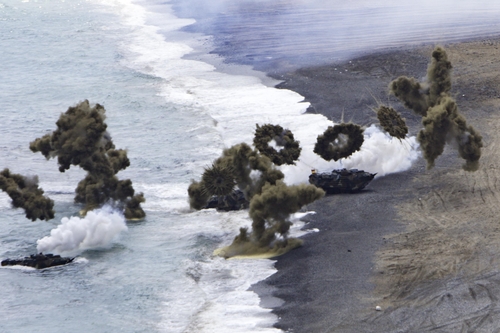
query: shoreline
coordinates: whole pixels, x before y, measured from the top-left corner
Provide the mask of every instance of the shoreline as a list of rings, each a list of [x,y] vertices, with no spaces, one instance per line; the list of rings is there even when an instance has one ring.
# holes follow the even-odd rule
[[[500,213],[496,190],[495,161],[500,162],[494,151],[496,115],[500,102],[500,78],[494,75],[500,68],[496,61],[500,38],[484,38],[460,43],[443,44],[453,65],[452,90],[462,114],[483,135],[485,143],[480,171],[466,174],[461,168],[462,161],[453,148],[447,146],[433,169],[428,170],[422,157],[407,171],[375,179],[362,193],[328,196],[306,207],[318,213],[306,218],[306,228],[318,228],[320,232],[304,235],[304,246],[275,259],[278,273],[252,287],[263,300],[279,298],[285,303],[274,302],[273,311],[280,319],[274,326],[288,332],[381,332],[426,331],[440,327],[440,332],[456,332],[469,325],[472,317],[478,320],[477,329],[500,328],[500,312],[476,317],[478,301],[496,305],[488,294],[496,290],[500,296],[500,287],[486,288],[489,292],[481,292],[479,285],[470,287],[470,280],[499,278],[500,266],[493,252],[500,237],[494,228],[495,216]],[[302,95],[312,105],[308,112],[320,113],[337,122],[343,120],[365,125],[377,121],[372,109],[380,103],[392,106],[406,118],[411,135],[416,135],[421,126],[420,119],[387,92],[389,82],[401,75],[423,79],[434,45],[424,45],[366,55],[340,64],[306,68],[270,77],[284,81],[276,87],[292,90]],[[432,302],[422,305],[422,301],[446,296],[448,283],[455,285],[453,301]],[[491,213],[479,220],[467,212],[471,207]],[[473,249],[467,237],[476,227],[480,230],[474,235]],[[456,315],[459,304],[469,304],[469,310],[462,310],[460,317]],[[483,242],[479,234],[485,230],[494,234]],[[382,311],[374,311],[377,305],[382,306]],[[490,267],[483,262],[495,262]],[[461,228],[454,228],[458,220]],[[453,266],[445,264],[455,260]],[[490,253],[485,260],[484,253]]]

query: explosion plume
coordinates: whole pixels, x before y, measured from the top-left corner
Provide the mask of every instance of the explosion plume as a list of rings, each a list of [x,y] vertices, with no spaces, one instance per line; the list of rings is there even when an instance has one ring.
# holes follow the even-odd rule
[[[324,159],[328,161],[332,160],[336,161],[342,158],[348,157],[360,149],[364,141],[363,133],[363,129],[358,125],[350,123],[344,123],[334,126],[329,126],[325,132],[317,137],[317,141],[314,148],[314,153],[318,154]]]
[[[400,139],[400,140],[405,138],[408,132],[408,128],[405,121],[397,111],[390,107],[385,106],[381,105],[376,110],[378,119],[383,129],[393,137]]]
[[[202,176],[202,182],[204,186],[205,191],[210,195],[214,195],[218,196],[229,195],[232,191],[236,184],[232,170],[233,169],[220,163],[218,164],[214,164],[209,168],[205,169],[205,171]]]
[[[245,194],[246,197],[250,199],[256,194],[260,192],[265,183],[275,184],[277,180],[284,178],[284,174],[275,168],[272,162],[268,157],[261,154],[245,143],[240,143],[228,149],[224,150],[222,156],[217,159],[215,163],[229,165],[232,167],[237,185]]]
[[[217,196],[217,207],[222,206],[223,198],[231,195],[236,185],[235,177],[233,173],[233,168],[221,163],[217,164],[214,163],[210,168],[206,168],[202,176],[201,182],[192,181],[191,185],[188,188],[188,193],[190,200],[190,207],[199,210],[207,207],[207,203],[212,196]]]
[[[417,136],[429,169],[434,166],[435,159],[443,153],[446,143],[453,142],[457,144],[460,157],[465,160],[464,169],[468,171],[476,171],[479,166],[479,160],[483,146],[482,137],[472,126],[467,125],[465,118],[459,113],[456,101],[450,96],[451,84],[451,72],[452,66],[444,49],[437,46],[432,53],[432,57],[427,72],[427,82],[421,83],[412,78],[400,77],[389,84],[390,92],[400,99],[407,108],[411,109],[418,115],[422,116],[422,123],[424,127]]]
[[[250,202],[249,215],[252,220],[252,231],[250,234],[246,228],[240,229],[240,234],[236,237],[231,245],[217,251],[217,254],[227,258],[235,256],[248,255],[260,255],[276,256],[284,253],[302,244],[302,241],[298,239],[288,238],[288,232],[292,223],[289,220],[290,215],[296,212],[302,207],[324,196],[325,192],[313,185],[300,184],[302,185],[287,186],[283,181],[277,181],[275,185],[267,184],[263,187],[261,193],[254,196]]]
[[[107,129],[105,122],[105,108],[98,104],[91,107],[87,99],[75,107],[71,107],[56,121],[57,129],[52,134],[48,134],[30,143],[30,149],[34,152],[40,152],[48,159],[57,156],[60,172],[68,170],[71,165],[79,166],[89,173],[79,184],[76,190],[75,202],[85,204],[84,212],[103,206],[107,202],[111,201],[124,210],[126,219],[140,219],[146,215],[140,206],[140,202],[145,202],[142,194],[135,195],[131,180],[119,180],[115,175],[121,170],[127,168],[130,164],[126,151],[120,149],[116,150]]]
[[[390,86],[390,90],[395,96],[401,100],[406,108],[413,110],[416,114],[421,116],[425,116],[429,107],[429,96],[422,92],[423,88],[421,84],[415,79],[402,76],[391,82]]]
[[[221,181],[227,184],[227,189],[231,184],[235,184],[244,194],[248,201],[256,194],[260,192],[265,183],[275,184],[277,180],[281,179],[285,176],[281,171],[277,170],[269,158],[261,154],[245,143],[240,143],[223,151],[222,156],[215,160],[211,168],[205,171],[204,176],[200,182],[193,181],[189,187],[188,192],[190,199],[190,206],[194,209],[200,209],[204,208],[207,202],[215,189],[212,179],[216,182]],[[229,171],[223,176],[217,172],[221,178],[218,180],[211,177],[210,174],[215,173],[213,169]],[[233,178],[234,182],[228,179]]]
[[[44,191],[38,187],[38,178],[35,176],[30,178],[17,174],[11,173],[9,169],[5,168],[0,174],[0,189],[8,194],[12,200],[13,206],[17,208],[24,208],[27,218],[33,221],[37,219],[44,220],[48,220],[54,218],[54,209],[53,211],[54,202],[50,198],[43,196]]]
[[[294,161],[297,160],[300,155],[301,149],[298,141],[295,141],[293,134],[290,130],[284,129],[278,125],[266,124],[260,127],[257,123],[255,135],[253,142],[254,146],[264,155],[270,158],[274,164],[278,165],[287,164],[294,164]],[[277,146],[282,147],[279,151],[268,145],[273,139]]]
[[[199,182],[193,180],[189,186],[188,189],[189,203],[191,208],[193,209],[200,210],[204,208],[207,204],[208,200],[210,199],[210,195],[208,193],[204,188],[203,183]]]

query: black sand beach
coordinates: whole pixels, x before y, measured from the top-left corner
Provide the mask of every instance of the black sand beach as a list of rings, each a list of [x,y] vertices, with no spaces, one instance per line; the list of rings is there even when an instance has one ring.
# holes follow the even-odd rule
[[[498,181],[500,156],[497,152],[500,97],[500,65],[498,49],[499,39],[485,39],[447,45],[443,45],[453,66],[452,93],[462,114],[483,136],[485,145],[479,170],[472,173],[461,170],[462,161],[453,147],[447,147],[433,169],[427,171],[424,159],[419,159],[408,171],[377,178],[360,194],[330,195],[308,206],[306,210],[315,210],[317,214],[307,217],[307,227],[321,230],[304,236],[304,246],[276,259],[277,273],[254,287],[264,300],[270,295],[283,299],[284,303],[272,310],[280,317],[276,327],[290,332],[500,332],[500,250],[500,190]],[[283,80],[279,87],[294,90],[312,104],[308,112],[318,112],[337,122],[343,120],[365,125],[377,122],[373,109],[380,103],[391,105],[403,114],[410,128],[410,135],[416,135],[421,126],[420,119],[388,93],[388,83],[401,75],[423,79],[434,44],[406,49],[398,49],[365,56],[340,64],[300,69],[289,73],[270,73],[274,78]]]

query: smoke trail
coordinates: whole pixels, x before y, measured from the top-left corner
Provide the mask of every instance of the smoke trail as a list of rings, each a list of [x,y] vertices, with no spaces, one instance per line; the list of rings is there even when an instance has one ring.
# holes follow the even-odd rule
[[[140,219],[146,215],[139,204],[145,200],[142,194],[135,195],[131,180],[119,180],[115,175],[121,170],[127,168],[130,164],[126,151],[120,149],[116,150],[107,129],[105,122],[105,109],[100,104],[90,107],[89,102],[85,100],[74,107],[70,107],[56,122],[57,128],[52,134],[48,134],[30,143],[30,149],[34,152],[40,152],[48,159],[57,156],[60,172],[68,170],[72,164],[79,166],[88,172],[87,176],[79,183],[76,189],[75,202],[85,204],[84,212],[97,208],[110,201],[117,202],[117,206],[125,211],[125,217],[129,219]]]
[[[211,169],[206,169],[201,182],[192,182],[188,189],[188,193],[190,198],[190,206],[194,209],[202,209],[206,204],[212,193],[217,194],[211,189],[219,180],[224,182],[233,183],[228,179],[232,178],[237,187],[243,192],[248,201],[256,194],[260,192],[265,183],[275,184],[277,180],[282,179],[284,176],[282,172],[276,169],[271,161],[268,157],[261,154],[245,143],[240,143],[223,151],[222,156],[215,160]],[[206,174],[212,172],[214,167],[222,170],[226,170],[226,174],[218,178],[214,178]]]
[[[54,218],[54,209],[53,211],[54,202],[50,198],[43,196],[44,191],[38,187],[38,177],[36,176],[28,178],[18,174],[11,173],[9,169],[5,168],[0,174],[0,189],[8,194],[12,200],[13,207],[25,209],[26,218],[30,219],[34,222],[36,219],[47,220]]]
[[[317,142],[314,148],[314,152],[319,155],[324,159],[328,161],[332,160],[336,161],[342,158],[348,157],[360,149],[364,141],[363,130],[360,126],[350,123],[344,123],[330,127],[321,135],[317,136]]]
[[[290,239],[287,237],[289,229],[292,223],[289,220],[290,215],[296,212],[302,207],[324,196],[325,192],[313,185],[300,184],[300,185],[288,186],[281,181],[277,181],[275,185],[267,184],[263,187],[261,193],[254,196],[250,202],[249,215],[252,220],[252,230],[250,234],[246,228],[240,229],[240,234],[236,237],[231,245],[218,251],[218,254],[227,258],[239,255],[271,254],[271,256],[279,255],[301,245],[302,241],[295,239]]]
[[[390,91],[403,102],[406,107],[411,109],[417,114],[422,116],[422,123],[424,127],[418,134],[417,139],[421,147],[429,169],[433,167],[436,159],[443,153],[446,143],[457,143],[459,156],[465,160],[464,169],[468,171],[476,171],[479,167],[479,161],[483,144],[481,135],[471,126],[467,125],[465,118],[459,112],[455,100],[450,96],[451,84],[451,72],[452,66],[444,49],[436,47],[432,53],[431,62],[427,71],[427,82],[422,84],[412,78],[400,77],[389,84]]]
[[[253,142],[254,146],[264,155],[270,158],[275,165],[292,164],[299,158],[301,150],[298,141],[295,141],[293,134],[290,130],[284,129],[278,125],[266,124],[260,127],[257,123],[255,135]],[[273,139],[277,146],[283,147],[279,151],[268,145]]]
[[[408,132],[408,128],[405,121],[397,111],[392,108],[381,105],[376,109],[377,117],[383,129],[390,135],[401,140],[405,138]]]
[[[128,230],[124,218],[122,214],[112,210],[109,206],[93,211],[89,211],[84,218],[74,217],[69,218],[65,217],[61,219],[61,224],[50,232],[50,236],[43,237],[37,241],[37,251],[41,252],[58,254],[75,255],[90,249],[97,249],[109,247],[113,240],[117,237],[120,232]]]

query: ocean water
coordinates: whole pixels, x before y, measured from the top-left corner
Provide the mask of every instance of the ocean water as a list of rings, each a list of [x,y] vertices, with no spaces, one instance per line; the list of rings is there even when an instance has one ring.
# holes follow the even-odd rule
[[[311,152],[315,139],[333,122],[320,115],[305,114],[308,104],[295,92],[273,88],[274,81],[248,66],[279,59],[279,63],[302,65],[315,59],[341,59],[360,51],[352,46],[337,47],[325,35],[341,35],[334,24],[329,30],[305,14],[322,12],[323,24],[339,17],[347,23],[374,12],[381,21],[394,14],[390,9],[396,6],[399,20],[404,8],[390,1],[370,2],[360,1],[338,2],[336,6],[298,0],[206,1],[146,1],[114,0],[64,1],[0,0],[0,116],[0,168],[8,167],[14,173],[37,176],[46,194],[55,201],[56,216],[53,220],[32,222],[26,219],[22,210],[13,208],[7,195],[0,192],[0,259],[20,257],[36,252],[49,241],[58,243],[57,235],[70,224],[92,227],[109,222],[113,227],[101,232],[100,240],[68,249],[58,248],[60,253],[77,253],[76,261],[66,266],[40,270],[16,267],[0,269],[0,279],[5,287],[0,302],[0,332],[280,332],[272,326],[279,319],[260,304],[259,297],[247,288],[275,272],[273,260],[225,260],[211,255],[215,249],[230,243],[240,228],[252,224],[246,212],[219,213],[214,210],[193,211],[189,209],[186,191],[191,179],[199,180],[204,168],[220,155],[222,149],[241,142],[251,143],[256,124],[273,123],[291,129],[304,150],[296,166],[282,167],[287,184],[305,183],[311,168],[326,170],[342,166],[377,172],[379,176],[408,169],[419,155],[415,138],[392,140],[374,125],[365,130],[365,144],[361,151],[340,163],[327,163]],[[84,99],[105,106],[108,129],[117,148],[126,148],[132,165],[117,175],[121,179],[130,178],[136,190],[144,193],[146,218],[138,222],[126,222],[106,208],[86,218],[79,218],[80,207],[73,203],[74,191],[85,172],[74,167],[64,173],[58,171],[57,163],[29,150],[29,142],[54,130],[60,114]],[[482,24],[499,13],[499,6],[486,3],[471,8],[464,0],[451,17],[455,20],[474,9],[480,19],[463,21],[462,25],[477,23],[476,35],[492,34],[499,29]],[[409,29],[405,38],[389,35],[374,42],[381,48],[430,37]],[[348,33],[368,52],[373,45],[362,41],[370,25]],[[293,219],[292,235],[299,236],[304,233],[299,213]],[[313,34],[314,56],[307,57],[307,34]],[[463,31],[447,38],[472,37],[468,28]],[[426,31],[437,31],[423,20]],[[210,52],[219,48],[223,56]]]

